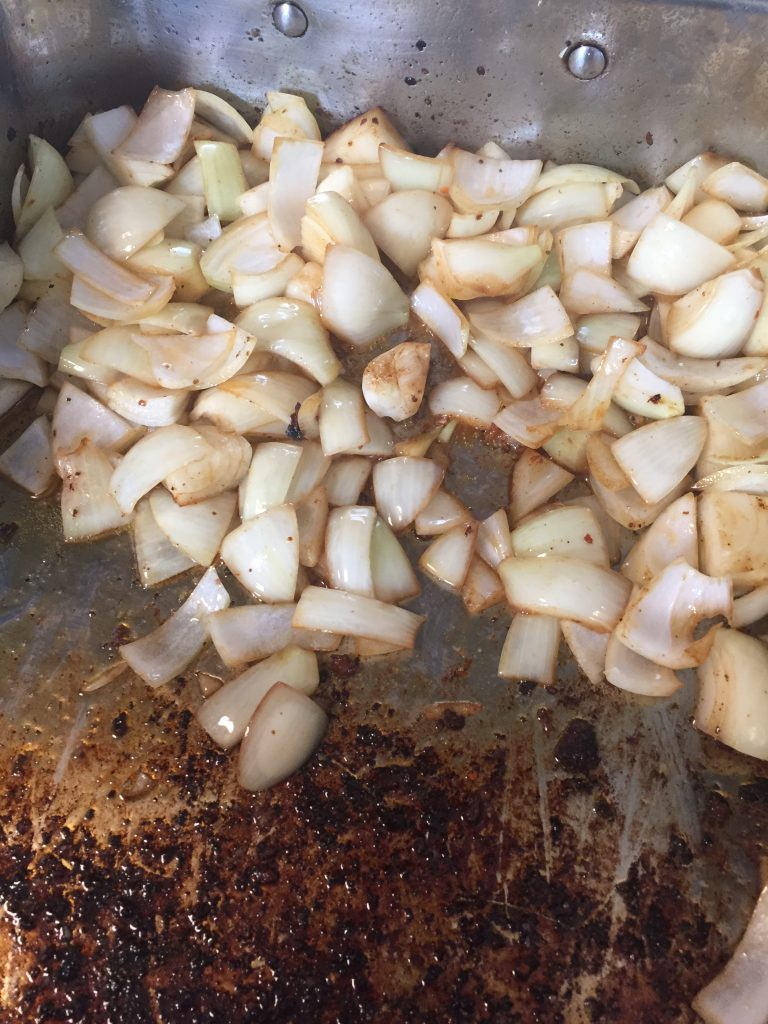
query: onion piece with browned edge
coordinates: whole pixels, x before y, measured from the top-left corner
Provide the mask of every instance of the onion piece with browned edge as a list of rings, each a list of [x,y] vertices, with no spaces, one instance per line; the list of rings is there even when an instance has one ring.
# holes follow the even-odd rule
[[[721,616],[730,619],[733,597],[731,578],[708,576],[691,567],[683,558],[678,558],[665,567],[660,573],[631,597],[616,630],[616,637],[627,647],[658,665],[679,669],[695,667],[705,661],[717,630],[713,624],[698,639],[694,636],[700,622]]]

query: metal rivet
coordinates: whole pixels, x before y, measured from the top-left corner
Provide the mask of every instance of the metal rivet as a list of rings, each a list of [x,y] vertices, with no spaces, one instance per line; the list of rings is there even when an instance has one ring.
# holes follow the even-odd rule
[[[304,11],[298,4],[291,2],[280,2],[273,9],[273,21],[276,28],[284,35],[291,38],[296,38],[304,35],[308,27],[308,19]]]
[[[600,76],[606,69],[608,61],[605,51],[598,45],[591,43],[580,43],[569,50],[566,56],[567,68],[573,76],[581,80],[591,80]]]

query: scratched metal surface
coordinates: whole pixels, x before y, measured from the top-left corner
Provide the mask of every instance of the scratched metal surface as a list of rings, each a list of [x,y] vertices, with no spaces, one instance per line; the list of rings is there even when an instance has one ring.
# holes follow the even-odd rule
[[[494,669],[509,615],[499,609],[469,621],[457,600],[429,585],[414,606],[429,613],[415,655],[367,664],[327,659],[318,698],[333,716],[328,740],[304,772],[266,795],[238,793],[229,758],[211,749],[190,714],[200,701],[195,669],[156,694],[128,674],[96,694],[80,696],[81,681],[114,658],[116,644],[162,620],[190,588],[189,580],[145,594],[136,584],[127,536],[77,548],[62,546],[54,502],[33,502],[2,484],[0,513],[0,1021],[155,1022],[497,1022],[690,1024],[689,998],[723,964],[749,914],[768,837],[768,774],[762,764],[730,754],[691,729],[691,683],[676,700],[648,704],[608,687],[591,688],[566,660],[551,691],[498,681]],[[249,111],[276,82],[317,96],[330,121],[382,97],[426,148],[449,135],[474,143],[491,136],[564,159],[585,153],[649,177],[706,144],[755,157],[765,83],[754,38],[762,30],[763,4],[488,4],[481,11],[456,3],[309,4],[310,30],[304,40],[285,40],[272,30],[268,7],[231,2],[213,18],[209,8],[190,3],[41,4],[2,0],[0,122],[6,178],[26,130],[67,131],[86,107],[140,97],[153,82],[206,81],[232,91]],[[511,456],[476,439],[453,444],[450,484],[480,516],[504,501]],[[609,47],[610,74],[585,88],[564,76],[558,54],[567,41],[585,34]],[[434,701],[476,701],[474,714],[434,713]],[[221,672],[210,652],[201,664]]]

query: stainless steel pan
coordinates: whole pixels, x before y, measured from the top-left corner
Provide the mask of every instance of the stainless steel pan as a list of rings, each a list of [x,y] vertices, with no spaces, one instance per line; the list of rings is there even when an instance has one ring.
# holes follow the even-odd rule
[[[191,1022],[606,1022],[693,1022],[689,999],[729,955],[755,899],[768,830],[768,771],[761,763],[729,753],[690,728],[691,688],[673,701],[648,704],[606,686],[594,690],[566,664],[552,692],[497,681],[494,667],[508,618],[496,610],[470,623],[455,600],[427,586],[420,605],[431,614],[414,658],[367,665],[330,658],[319,697],[334,717],[329,738],[309,769],[262,797],[237,792],[230,763],[204,740],[190,715],[200,698],[194,670],[153,696],[128,676],[91,696],[78,695],[83,679],[109,661],[121,640],[144,631],[177,604],[188,582],[144,594],[135,583],[127,536],[76,549],[61,545],[55,509],[3,487],[0,499],[0,729],[0,1021]],[[764,166],[766,4],[529,2],[468,4],[445,0],[304,3],[305,34],[283,35],[303,28],[302,11],[237,0],[222,6],[188,2],[1,0],[0,5],[0,209],[6,219],[10,181],[29,130],[63,142],[85,110],[142,100],[150,85],[208,84],[232,96],[252,118],[271,86],[301,91],[314,99],[327,126],[373,103],[385,103],[412,141],[427,150],[453,137],[471,146],[492,137],[517,152],[604,162],[649,181],[707,145]],[[469,439],[455,451],[450,484],[482,515],[504,502],[511,456]],[[600,77],[583,81],[568,71],[568,56],[583,41],[597,45],[586,68],[608,62]],[[9,438],[23,421],[23,409],[6,429]]]

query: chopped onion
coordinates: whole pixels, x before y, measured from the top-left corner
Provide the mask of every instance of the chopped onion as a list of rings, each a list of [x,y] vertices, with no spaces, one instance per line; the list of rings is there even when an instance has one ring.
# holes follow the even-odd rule
[[[179,156],[184,148],[194,115],[195,97],[194,89],[185,89],[174,93],[155,87],[150,95],[131,131],[116,148],[116,155],[132,159],[167,164],[173,163]]]
[[[387,113],[380,107],[375,107],[354,118],[328,136],[325,142],[325,160],[330,163],[363,164],[374,164],[378,162],[380,144],[386,144],[397,149],[407,149],[406,144]]]
[[[753,587],[768,583],[768,506],[764,497],[736,492],[706,490],[698,499],[701,565],[704,571],[714,576],[730,576],[735,587]]]
[[[444,468],[431,459],[409,456],[399,456],[376,464],[373,469],[373,482],[376,506],[380,514],[394,530],[399,531],[410,525],[427,506],[439,488],[444,475]]]
[[[505,598],[504,588],[496,572],[484,561],[476,555],[472,560],[462,590],[462,600],[469,615],[476,615],[503,602]]]
[[[493,420],[494,425],[514,440],[530,448],[537,448],[557,432],[561,417],[558,412],[544,405],[540,397],[536,397],[514,401],[501,410]]]
[[[455,418],[476,427],[487,427],[492,423],[499,410],[500,402],[497,392],[483,389],[472,380],[466,377],[459,377],[444,381],[433,388],[429,396],[429,408],[432,415]]]
[[[729,396],[712,395],[702,400],[702,406],[709,424],[715,416],[719,423],[737,435],[740,441],[752,445],[768,440],[768,381],[763,381]]]
[[[156,523],[174,545],[195,562],[208,567],[217,555],[222,541],[230,527],[236,504],[236,494],[231,491],[185,506],[178,506],[168,491],[158,487],[150,496],[150,506]]]
[[[178,575],[195,566],[195,562],[189,558],[172,544],[156,523],[150,507],[149,498],[143,498],[138,503],[135,509],[133,520],[133,538],[138,571],[141,584],[145,589]]]
[[[316,379],[322,385],[328,384],[339,375],[341,365],[330,344],[327,333],[316,311],[311,305],[296,299],[272,298],[260,302],[243,311],[236,321],[237,325],[256,338],[258,351],[267,351],[293,362]]]
[[[622,186],[617,183],[604,184],[589,182],[567,184],[549,188],[537,193],[521,206],[516,215],[516,224],[524,226],[534,224],[555,230],[586,221],[603,220],[608,217],[614,204],[622,192]]]
[[[475,551],[478,523],[471,521],[451,528],[437,537],[422,554],[419,560],[419,567],[431,578],[453,590],[460,591],[464,583]]]
[[[8,243],[2,242],[0,246],[0,312],[8,307],[18,293],[23,281],[24,271],[22,260],[11,248]]]
[[[555,461],[570,471],[577,474],[585,474],[589,470],[586,455],[586,447],[590,436],[590,432],[583,430],[560,429],[542,443],[542,449]]]
[[[307,696],[278,681],[260,701],[246,730],[240,749],[238,763],[238,782],[244,789],[254,792],[265,790],[289,777],[301,767],[316,749],[328,727],[328,718],[324,711]]]
[[[115,260],[125,259],[148,243],[172,221],[184,209],[184,203],[177,198],[157,189],[134,186],[126,186],[108,191],[96,200],[90,210],[85,227],[87,236],[93,244]]]
[[[232,607],[213,614],[208,618],[208,625],[213,643],[224,664],[233,667],[267,658],[293,645],[306,650],[334,650],[338,645],[338,639],[327,634],[293,628],[291,621],[296,608],[294,603],[271,605],[263,604]],[[273,662],[277,668],[283,664],[283,659],[277,657]],[[277,677],[286,682],[292,681],[283,677]]]
[[[614,632],[608,640],[605,659],[604,674],[608,682],[625,691],[653,698],[670,696],[679,690],[682,682],[671,668],[659,665],[643,657],[623,644]]]
[[[501,343],[482,336],[473,336],[469,337],[469,344],[472,350],[497,377],[499,381],[513,398],[521,398],[529,393],[537,384],[537,378],[524,356],[516,350],[508,347]]]
[[[549,558],[553,556],[570,557],[608,568],[610,563],[608,551],[599,522],[591,509],[585,506],[568,505],[536,513],[517,525],[511,534],[508,553],[520,558],[527,557]]]
[[[563,279],[560,290],[560,300],[571,316],[576,317],[588,314],[625,313],[643,312],[647,310],[647,306],[616,281],[607,276],[589,269],[579,269]]]
[[[245,119],[237,112],[233,106],[222,98],[212,93],[199,89],[194,89],[194,106],[195,114],[221,131],[232,137],[238,145],[249,146],[253,143],[253,132]]]
[[[602,353],[613,337],[620,337],[630,339],[634,338],[641,324],[641,317],[635,314],[619,313],[585,315],[577,321],[575,334],[579,345],[589,353]]]
[[[734,262],[734,256],[727,250],[691,227],[660,212],[643,230],[632,252],[627,265],[628,272],[649,292],[657,292],[663,295],[681,295],[730,269]]]
[[[574,479],[572,474],[538,452],[527,450],[522,452],[513,469],[510,484],[510,513],[512,521],[517,523],[526,515],[555,496]]]
[[[738,629],[751,625],[768,615],[768,584],[764,584],[734,600],[732,614],[730,620],[730,625]]]
[[[682,357],[671,352],[648,337],[642,339],[645,350],[639,358],[642,363],[659,376],[687,392],[698,394],[715,392],[725,388],[733,387],[748,380],[768,365],[768,360],[760,356],[724,359],[702,359]]]
[[[732,606],[732,586],[730,578],[708,576],[691,567],[682,557],[669,564],[646,585],[632,596],[617,629],[617,637],[624,645],[656,664],[676,669],[695,667],[706,659],[718,627],[713,626],[696,640],[693,634],[701,621],[721,615],[729,619]]]
[[[163,482],[179,505],[188,505],[216,496],[237,486],[246,474],[252,457],[252,448],[245,439],[236,435],[224,433],[212,426],[200,424],[196,430],[208,445],[198,457],[166,475]]]
[[[574,337],[551,343],[534,343],[530,349],[531,366],[538,370],[554,370],[573,373],[577,373],[579,369],[580,355],[578,343]]]
[[[590,476],[589,481],[591,488],[609,517],[626,528],[632,530],[638,530],[650,525],[669,504],[690,488],[690,478],[684,478],[677,487],[659,501],[654,503],[646,503],[632,487],[620,491],[614,492],[603,485],[597,477]]]
[[[750,214],[763,214],[768,208],[768,179],[739,162],[730,162],[712,171],[701,183],[702,191],[713,197],[726,202],[736,209]]]
[[[626,190],[635,194],[639,192],[639,188],[634,181],[612,170],[591,164],[563,164],[546,166],[537,182],[534,193],[575,183],[614,183],[623,185]]]
[[[335,459],[330,466],[323,482],[327,493],[328,503],[332,506],[356,505],[371,473],[372,463],[366,456],[342,456]]]
[[[253,131],[253,153],[264,160],[270,160],[275,139],[282,137],[320,139],[320,133],[315,119],[309,110],[303,97],[281,92],[271,91],[267,93],[267,101],[260,123]]]
[[[669,382],[650,369],[638,358],[634,358],[628,363],[613,392],[612,399],[617,405],[629,412],[650,419],[664,419],[683,415],[685,408],[684,398],[679,387]]]
[[[702,731],[740,752],[764,760],[768,759],[768,693],[766,686],[768,675],[768,647],[758,639],[733,629],[723,628],[715,632],[707,660],[698,669],[699,692],[694,724]]]
[[[415,275],[419,265],[428,255],[434,238],[445,238],[451,224],[452,209],[449,201],[433,192],[418,190],[395,191],[367,212],[365,223],[376,245],[409,277]]]
[[[271,227],[279,246],[287,252],[293,249],[301,243],[301,221],[305,211],[305,205],[315,191],[324,149],[323,143],[312,139],[281,138],[275,141],[271,157],[269,182],[270,186],[268,210]]]
[[[618,574],[589,562],[558,556],[543,557],[511,557],[502,562],[498,568],[510,604],[517,610],[574,620],[597,630],[608,631],[614,628],[622,616],[631,588],[630,583]]]
[[[692,208],[682,219],[684,223],[705,235],[720,244],[727,245],[734,242],[742,229],[741,219],[732,206],[718,199],[707,199]]]
[[[540,160],[516,160],[479,156],[460,149],[453,149],[450,156],[454,174],[450,189],[450,196],[457,208],[464,212],[482,212],[488,208],[515,208],[521,205],[532,193],[541,173],[542,164]]]
[[[46,141],[34,135],[29,136],[29,161],[32,173],[27,190],[22,200],[18,214],[15,218],[17,240],[26,235],[48,209],[57,207],[70,195],[74,187],[72,176],[64,160],[55,148]]]
[[[241,214],[239,199],[248,187],[239,153],[236,147],[230,142],[211,140],[199,140],[194,143],[196,153],[199,158],[207,209],[209,214],[217,216],[221,223],[235,221]]]
[[[172,389],[197,390],[215,386],[228,380],[244,367],[255,347],[256,341],[244,331],[227,324],[228,330],[207,333],[199,336],[178,334],[170,335],[145,335],[138,333],[132,334],[132,340],[147,352],[152,373],[157,384],[161,387]]]
[[[149,301],[153,291],[152,284],[132,273],[106,256],[77,229],[72,229],[56,248],[56,255],[69,270],[87,284],[105,293],[119,302],[138,306]]]
[[[465,355],[468,343],[469,327],[464,316],[457,306],[429,281],[424,281],[412,293],[410,302],[413,312],[446,347],[451,354],[458,359]]]
[[[552,685],[555,681],[560,638],[560,625],[557,619],[545,615],[525,614],[515,614],[507,633],[501,653],[498,669],[498,675],[503,678],[535,682],[544,685]]]
[[[574,328],[565,309],[551,287],[545,285],[513,303],[490,302],[471,304],[469,315],[472,326],[492,340],[511,346],[528,347],[535,343],[552,343],[569,338],[574,334]]]
[[[299,532],[299,560],[300,566],[313,568],[319,563],[325,544],[326,525],[329,511],[329,503],[325,487],[321,485],[314,490],[296,509]]]
[[[590,629],[576,622],[565,620],[561,620],[560,624],[564,638],[573,656],[582,672],[593,685],[598,685],[604,677],[607,648],[611,638],[610,634]]]
[[[347,200],[337,193],[327,190],[317,192],[307,200],[301,222],[301,245],[304,258],[322,264],[329,245],[340,244],[361,251],[376,261],[380,260],[379,251],[369,230]]]
[[[388,603],[395,604],[418,595],[421,590],[418,578],[412,567],[408,557],[390,528],[381,518],[377,517],[374,526],[370,549],[370,557],[374,596],[379,600]]]
[[[69,542],[93,539],[126,526],[132,518],[119,509],[110,489],[113,466],[107,454],[86,437],[77,449],[61,456],[58,461],[58,469],[63,481],[61,496],[62,523],[65,540]]]
[[[442,489],[438,489],[426,507],[415,517],[414,523],[415,533],[420,536],[433,536],[444,533],[456,526],[470,522],[472,517],[465,506],[455,496]],[[507,527],[507,536],[509,531]]]
[[[696,1013],[708,1024],[729,1024],[736,1021],[740,1024],[764,1024],[768,1002],[768,975],[766,971],[768,956],[766,933],[768,929],[768,886],[761,893],[744,934],[727,964],[714,980],[698,993],[691,1004]]]
[[[241,490],[240,513],[244,522],[272,508],[285,503],[302,454],[302,447],[298,444],[278,442],[267,442],[256,446],[247,475],[243,481]]]
[[[613,224],[609,221],[595,221],[589,223],[571,226],[560,231],[557,237],[557,247],[562,277],[567,278],[580,269],[589,270],[603,276],[610,276],[612,263],[613,235]]]
[[[244,523],[226,536],[221,546],[221,557],[233,574],[248,591],[260,600],[277,603],[294,600],[299,564],[299,548],[298,527],[295,509],[289,505],[280,505],[272,508]]]
[[[89,334],[93,327],[69,304],[69,287],[66,282],[58,279],[52,281],[45,293],[36,301],[27,315],[24,327],[18,339],[18,345],[54,365],[58,363],[61,352],[70,340],[71,328],[86,330]]]
[[[327,252],[324,265],[321,304],[321,316],[327,327],[341,339],[356,348],[364,348],[408,322],[409,301],[392,276],[379,262],[354,249],[335,244]]]
[[[362,379],[362,390],[367,405],[380,417],[389,417],[398,422],[408,418],[417,412],[421,404],[429,370],[431,347],[430,343],[409,342],[400,344],[376,357],[365,368]]]
[[[224,382],[219,388],[224,391],[251,404],[254,408],[254,413],[259,411],[269,414],[270,419],[276,419],[285,424],[289,424],[299,405],[310,395],[316,391],[316,384],[302,376],[276,371],[266,371],[241,375]]]
[[[693,485],[693,490],[741,491],[750,494],[768,495],[768,466],[763,464],[753,465],[746,465],[725,466],[698,481]]]
[[[64,277],[68,274],[55,252],[64,237],[64,233],[53,210],[49,208],[42,215],[18,245],[18,253],[23,265],[23,276],[26,281],[47,280],[57,277]]]
[[[181,390],[172,390],[157,388],[129,378],[123,378],[108,386],[107,404],[111,410],[133,423],[148,427],[164,426],[179,422],[184,417],[189,401],[189,392]]]
[[[197,720],[214,741],[225,750],[232,749],[243,738],[250,719],[261,701],[276,683],[281,683],[309,696],[318,689],[319,675],[316,654],[296,646],[285,646],[223,686],[197,710]],[[208,622],[214,644],[219,622],[230,622],[239,618],[268,633],[276,630],[281,635],[291,635],[290,618],[286,629],[282,624],[287,612],[293,613],[293,604],[284,606],[231,608],[211,615]]]
[[[183,671],[199,653],[209,636],[207,621],[208,614],[229,606],[230,598],[214,568],[209,568],[185,602],[158,629],[137,641],[120,646],[119,653],[129,666],[151,686],[155,687],[168,682]]]
[[[479,523],[477,538],[477,555],[493,568],[497,568],[501,561],[513,554],[513,550],[507,514],[505,509],[500,509]],[[470,522],[465,518],[461,518],[458,523],[465,523]]]
[[[67,381],[61,386],[52,419],[52,442],[55,456],[75,451],[86,439],[102,449],[119,452],[126,450],[144,434],[143,429],[129,422],[120,415]]]
[[[191,427],[176,424],[162,427],[143,437],[131,448],[113,474],[110,488],[120,509],[126,513],[131,512],[139,498],[150,491],[169,474],[204,455],[210,447],[202,435]]]
[[[629,340],[614,337],[600,358],[594,374],[586,389],[568,410],[563,418],[563,424],[573,429],[592,430],[600,430],[610,408],[616,386],[632,360],[643,352],[642,344]],[[632,432],[625,437],[635,436],[636,432]]]
[[[656,520],[634,545],[622,564],[621,571],[634,583],[643,585],[649,582],[674,560],[682,557],[693,568],[698,568],[698,535],[695,497],[689,493],[675,501],[662,511]]]
[[[231,224],[213,241],[206,248],[200,260],[200,269],[211,287],[227,292],[232,292],[232,274],[237,271],[250,274],[259,274],[272,270],[285,258],[285,254],[278,248],[266,214],[258,214],[250,217],[242,217]]]
[[[365,414],[362,392],[347,381],[337,378],[324,388],[319,417],[320,439],[324,454],[328,456],[361,448],[370,439]]]
[[[374,589],[371,561],[371,542],[377,517],[375,509],[365,506],[350,506],[332,509],[328,517],[325,552],[330,585],[337,589],[373,597]]]
[[[0,472],[35,497],[42,495],[51,489],[57,476],[52,456],[51,433],[50,424],[45,416],[40,416],[29,425],[23,432],[0,456]]]
[[[665,185],[645,191],[611,213],[610,219],[614,226],[612,251],[613,259],[622,259],[635,244],[641,232],[656,215],[666,209],[672,197],[670,192]]]
[[[443,193],[449,188],[453,175],[453,169],[450,162],[443,160],[418,155],[385,143],[379,147],[378,155],[383,173],[395,191],[418,189],[434,193]]]
[[[21,380],[43,387],[48,383],[49,375],[46,365],[39,357],[19,346],[19,341],[25,328],[26,320],[26,307],[19,302],[0,312],[0,377],[16,380]]]
[[[151,291],[149,299],[143,303],[124,302],[92,286],[76,274],[73,279],[70,300],[72,304],[93,319],[100,321],[115,321],[125,323],[136,323],[159,312],[168,304],[175,290],[175,282],[172,277],[163,275],[147,275]]]
[[[761,278],[752,270],[742,269],[714,278],[678,300],[672,305],[667,323],[669,347],[682,355],[699,358],[718,359],[738,354],[751,331],[762,303],[763,287]]]
[[[417,632],[424,618],[407,610],[364,596],[309,585],[303,592],[297,605],[293,621],[295,627],[369,639],[400,646],[405,649],[412,649],[415,645]]]
[[[586,443],[585,452],[589,473],[600,482],[602,486],[613,492],[621,491],[631,486],[628,478],[615,459],[610,448],[611,440],[608,435],[597,433],[591,433]]]
[[[612,446],[612,453],[642,499],[650,504],[660,501],[676,488],[696,463],[704,445],[707,430],[706,423],[701,417],[682,416],[648,424],[615,441]]]
[[[492,230],[499,218],[500,210],[496,208],[492,208],[482,213],[462,213],[452,212],[448,229],[444,234],[450,238],[474,237],[486,234]]]
[[[534,281],[543,263],[544,253],[540,245],[516,246],[479,238],[459,239],[444,239],[434,238],[432,244],[432,257],[434,261],[435,282],[449,298],[460,300],[499,296],[517,297],[521,292],[525,291],[532,276]]]

